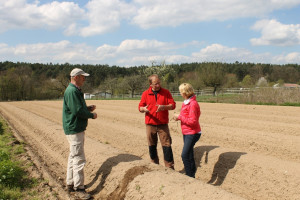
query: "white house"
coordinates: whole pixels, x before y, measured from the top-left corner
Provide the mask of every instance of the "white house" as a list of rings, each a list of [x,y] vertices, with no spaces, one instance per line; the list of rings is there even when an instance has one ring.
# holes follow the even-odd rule
[[[90,99],[95,96],[95,95],[88,93],[84,93],[84,99]]]

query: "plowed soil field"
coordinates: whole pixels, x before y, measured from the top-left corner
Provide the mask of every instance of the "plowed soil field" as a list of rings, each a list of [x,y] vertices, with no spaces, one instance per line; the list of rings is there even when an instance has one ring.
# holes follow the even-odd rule
[[[86,133],[86,141],[85,145],[87,164],[85,169],[87,190],[93,194],[95,199],[257,199],[300,199],[300,107],[292,107],[200,103],[201,113],[200,122],[203,133],[199,141],[195,146],[195,156],[197,168],[196,179],[189,178],[183,174],[183,164],[181,160],[183,141],[179,122],[171,120],[169,124],[173,142],[172,146],[175,160],[175,171],[150,163],[145,132],[144,114],[138,112],[137,108],[139,101],[103,100],[99,101],[87,101],[87,105],[96,104],[98,119],[90,120]],[[69,146],[62,129],[62,101],[29,101],[27,102],[0,102],[0,113],[6,119],[16,132],[28,145],[41,163],[40,168],[50,174],[57,187],[63,188],[65,176]],[[170,112],[170,118],[180,110],[182,102],[177,102],[177,108]],[[163,159],[161,146],[158,150],[161,160]],[[59,194],[60,198],[65,199],[64,194]]]

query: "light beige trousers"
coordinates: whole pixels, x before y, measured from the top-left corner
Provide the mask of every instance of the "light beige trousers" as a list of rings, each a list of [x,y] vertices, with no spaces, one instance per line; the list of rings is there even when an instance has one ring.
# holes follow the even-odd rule
[[[84,150],[84,145],[85,135],[84,131],[76,134],[66,135],[68,141],[70,145],[70,153],[68,159],[67,173],[67,177],[66,179],[67,185],[74,185],[74,189],[84,189],[84,167],[86,162]]]

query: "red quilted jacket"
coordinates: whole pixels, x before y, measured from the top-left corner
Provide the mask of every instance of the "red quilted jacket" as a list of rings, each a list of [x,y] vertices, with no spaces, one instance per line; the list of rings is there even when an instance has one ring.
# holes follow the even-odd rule
[[[201,113],[199,104],[198,103],[196,100],[196,96],[194,96],[190,98],[188,103],[187,104],[183,103],[182,106],[180,114],[178,118],[180,121],[181,119],[181,124],[182,134],[186,135],[190,135],[198,133],[202,130],[201,129],[199,122],[199,118]]]
[[[164,124],[168,124],[169,120],[169,114],[168,110],[160,111],[161,112],[156,112],[157,108],[157,105],[167,105],[171,104],[173,105],[173,109],[175,109],[176,105],[176,104],[171,94],[167,89],[161,88],[159,92],[157,94],[157,101],[151,87],[149,87],[149,89],[143,92],[138,108],[140,111],[140,107],[144,107],[148,105],[148,110],[150,111],[149,113],[145,113],[145,124],[157,125]]]

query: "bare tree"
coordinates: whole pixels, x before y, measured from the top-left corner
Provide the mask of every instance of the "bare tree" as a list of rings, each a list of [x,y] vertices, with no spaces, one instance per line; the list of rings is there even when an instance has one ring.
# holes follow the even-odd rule
[[[55,79],[51,79],[47,80],[46,84],[47,84],[48,89],[52,91],[56,91],[60,96],[62,96],[70,81],[69,78],[70,80],[69,76],[67,76],[63,74],[59,74],[57,78]]]

